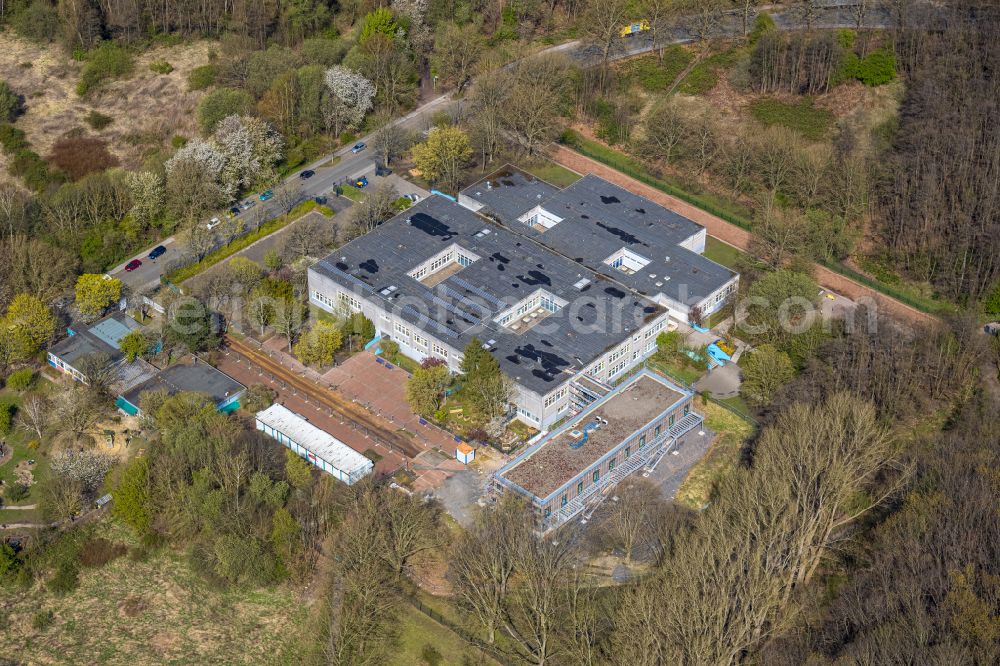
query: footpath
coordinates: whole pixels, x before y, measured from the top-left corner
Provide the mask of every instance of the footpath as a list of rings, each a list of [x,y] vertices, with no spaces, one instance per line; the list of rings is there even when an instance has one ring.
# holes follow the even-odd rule
[[[628,176],[613,168],[583,155],[563,145],[555,144],[550,155],[553,161],[580,174],[594,174],[655,202],[706,227],[708,234],[745,252],[750,250],[751,233],[708,212]],[[851,279],[819,264],[814,264],[816,281],[823,287],[846,297],[855,302],[865,299],[876,302],[880,308],[886,310],[895,317],[914,323],[934,323],[938,321],[935,317],[889,297],[874,289]]]

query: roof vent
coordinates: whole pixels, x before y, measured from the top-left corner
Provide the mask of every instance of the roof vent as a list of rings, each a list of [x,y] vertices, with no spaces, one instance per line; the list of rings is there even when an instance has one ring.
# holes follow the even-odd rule
[[[407,217],[405,222],[406,222],[407,225],[411,225],[412,223],[412,218],[408,217]]]
[[[669,262],[670,261],[670,257],[668,256],[666,256],[665,259],[666,262]]]

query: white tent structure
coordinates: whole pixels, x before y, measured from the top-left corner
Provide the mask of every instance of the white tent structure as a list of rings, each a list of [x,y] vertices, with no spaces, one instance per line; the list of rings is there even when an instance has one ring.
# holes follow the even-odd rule
[[[275,439],[314,465],[347,484],[352,485],[373,472],[374,463],[327,432],[315,426],[301,416],[281,405],[276,404],[256,414],[256,429]]]

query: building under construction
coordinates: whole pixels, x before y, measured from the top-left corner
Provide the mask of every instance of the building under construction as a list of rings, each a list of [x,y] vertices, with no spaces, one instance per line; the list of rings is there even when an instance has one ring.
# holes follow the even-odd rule
[[[654,467],[678,442],[684,435],[701,426],[704,418],[691,409],[693,393],[648,370],[643,370],[603,397],[521,454],[497,472],[494,479],[494,492],[516,492],[527,498],[536,512],[539,530],[545,532],[554,529],[597,505],[619,483],[631,474]]]

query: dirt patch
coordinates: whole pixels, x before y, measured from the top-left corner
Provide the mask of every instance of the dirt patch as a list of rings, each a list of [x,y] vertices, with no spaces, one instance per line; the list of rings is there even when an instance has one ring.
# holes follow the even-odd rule
[[[48,155],[56,141],[68,132],[82,129],[84,135],[98,136],[108,142],[110,150],[126,168],[138,168],[147,154],[165,145],[174,134],[193,136],[198,132],[194,111],[205,91],[188,91],[187,78],[191,70],[208,62],[208,52],[218,44],[209,40],[175,46],[153,48],[135,58],[134,73],[126,80],[110,82],[82,99],[75,91],[83,64],[73,61],[60,47],[37,45],[7,31],[2,34],[4,48],[0,50],[0,79],[6,80],[17,93],[25,97],[26,112],[15,123],[25,132],[35,151],[41,155]],[[107,127],[99,131],[92,130],[84,120],[93,110],[114,119]],[[157,74],[149,69],[149,63],[164,59],[175,68],[170,74]],[[3,168],[0,178],[11,178]]]
[[[18,463],[15,467],[15,475],[19,484],[26,486],[34,485],[35,481],[33,471],[33,465],[29,464],[26,460]]]
[[[131,595],[123,600],[120,605],[120,611],[125,617],[134,618],[140,615],[145,610],[146,606],[144,599],[140,596],[135,595]]]

